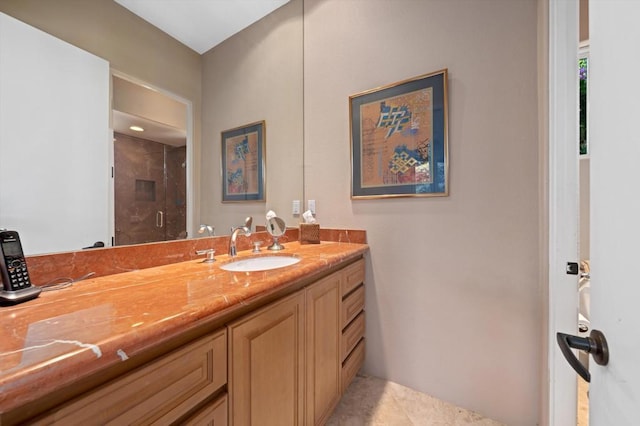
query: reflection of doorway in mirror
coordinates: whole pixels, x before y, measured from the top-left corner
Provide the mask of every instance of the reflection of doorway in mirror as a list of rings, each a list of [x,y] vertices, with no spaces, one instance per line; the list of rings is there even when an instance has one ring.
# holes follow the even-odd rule
[[[187,127],[189,109],[187,103],[161,91],[119,75],[113,75],[112,126],[114,130],[113,158],[114,162],[113,184],[114,210],[114,245],[135,244],[186,238],[190,215],[188,187],[189,155],[189,137]]]

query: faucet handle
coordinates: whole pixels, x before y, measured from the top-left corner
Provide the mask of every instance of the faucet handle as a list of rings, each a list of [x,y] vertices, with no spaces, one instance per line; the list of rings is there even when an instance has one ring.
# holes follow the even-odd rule
[[[195,254],[200,255],[206,254],[206,258],[203,261],[203,263],[212,263],[216,260],[214,256],[215,254],[215,249],[207,249],[203,250],[197,250]]]
[[[252,220],[253,220],[251,216],[247,216],[245,220],[245,227],[247,227],[251,232]]]

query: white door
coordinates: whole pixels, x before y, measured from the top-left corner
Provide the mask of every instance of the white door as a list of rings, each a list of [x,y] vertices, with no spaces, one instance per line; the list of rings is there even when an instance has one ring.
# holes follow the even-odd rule
[[[640,220],[640,85],[635,77],[640,66],[640,55],[636,52],[640,42],[640,2],[628,0],[590,0],[590,123],[591,183],[591,327],[603,331],[608,341],[610,353],[609,364],[605,367],[590,362],[591,379],[589,400],[590,408],[590,424],[594,426],[617,425],[640,425],[640,280],[637,270],[639,264]]]
[[[640,180],[640,140],[636,123],[640,122],[640,89],[635,77],[640,58],[636,52],[640,39],[640,2],[633,0],[589,0],[590,28],[590,88],[591,229],[591,329],[602,330],[608,341],[610,355],[608,365],[602,366],[590,361],[591,381],[589,399],[591,426],[640,425],[640,369],[636,362],[640,357],[640,311],[640,287],[635,271],[637,246],[640,242],[640,192],[636,189]],[[577,144],[575,108],[576,99],[575,53],[577,45],[577,3],[560,0],[549,0],[550,56],[549,93],[550,125],[550,217],[549,332],[549,424],[554,426],[575,424],[575,374],[561,356],[555,341],[555,331],[575,334],[575,281],[560,272],[564,262],[578,259],[574,254],[576,226],[572,207],[577,186],[575,164]]]
[[[579,193],[578,166],[578,116],[577,112],[578,94],[578,1],[549,0],[549,195],[549,267],[548,358],[548,393],[549,417],[547,423],[551,426],[576,425],[577,399],[576,374],[566,362],[556,342],[556,331],[573,335],[578,333],[578,276],[565,274],[567,262],[578,262],[578,197]]]

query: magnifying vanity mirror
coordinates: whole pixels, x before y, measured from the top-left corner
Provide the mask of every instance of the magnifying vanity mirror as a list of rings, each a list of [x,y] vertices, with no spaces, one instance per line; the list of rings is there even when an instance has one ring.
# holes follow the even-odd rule
[[[273,243],[267,249],[274,251],[278,251],[284,249],[283,245],[279,243],[278,239],[284,234],[286,230],[286,226],[284,220],[278,217],[273,217],[268,219],[266,228],[268,232],[273,238]]]
[[[7,59],[0,56],[0,88],[14,86],[16,95],[10,102],[3,90],[3,111],[23,111],[22,119],[0,117],[1,122],[21,123],[11,134],[0,132],[0,156],[13,159],[35,186],[48,188],[41,195],[2,187],[10,179],[8,167],[3,166],[0,178],[0,227],[19,230],[26,255],[76,250],[89,246],[95,241],[104,241],[106,246],[129,243],[126,237],[117,242],[114,218],[121,209],[113,204],[113,133],[115,125],[112,115],[114,90],[119,78],[158,91],[164,91],[182,100],[189,113],[184,130],[187,135],[185,159],[177,163],[186,170],[186,193],[182,199],[173,198],[171,203],[185,203],[186,230],[173,232],[171,238],[198,237],[198,224],[206,223],[219,229],[230,229],[240,217],[264,215],[266,203],[279,211],[290,211],[291,200],[303,199],[303,191],[302,0],[292,0],[203,54],[191,50],[112,0],[77,1],[73,0],[2,0],[0,10],[5,16],[40,30],[49,37],[56,38],[63,49],[84,51],[98,69],[76,77],[75,60],[46,49],[34,53],[51,61],[62,60],[58,65],[32,66],[34,78],[6,69]],[[223,131],[261,120],[266,123],[265,201],[223,203],[220,140]],[[86,87],[101,87],[95,95],[74,95],[76,110],[60,113],[59,100],[72,97],[60,84],[50,83],[36,87],[27,99],[19,90],[37,82],[49,70],[59,70],[54,79]],[[89,100],[102,99],[99,123],[89,123],[76,111],[88,110]],[[137,190],[142,198],[154,199],[162,190],[141,178]],[[92,128],[94,136],[79,138],[75,146],[60,148],[80,128]],[[169,215],[157,208],[152,217],[153,225],[166,225]],[[142,217],[135,209],[125,213],[124,221],[134,222]],[[39,130],[30,145],[26,144],[27,128]],[[7,37],[0,34],[1,54],[7,51]],[[96,183],[89,186],[89,176],[96,176]],[[42,202],[37,206],[30,204],[34,199]]]

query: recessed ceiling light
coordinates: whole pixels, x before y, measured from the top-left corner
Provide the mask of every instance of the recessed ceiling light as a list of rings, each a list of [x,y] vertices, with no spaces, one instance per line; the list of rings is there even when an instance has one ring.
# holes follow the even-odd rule
[[[145,130],[142,127],[138,126],[130,126],[129,129],[137,132],[142,132]]]

